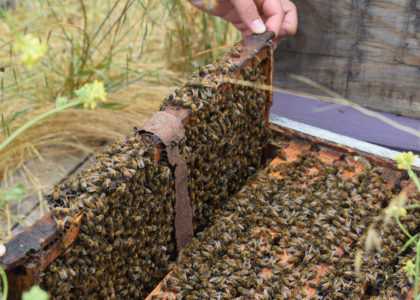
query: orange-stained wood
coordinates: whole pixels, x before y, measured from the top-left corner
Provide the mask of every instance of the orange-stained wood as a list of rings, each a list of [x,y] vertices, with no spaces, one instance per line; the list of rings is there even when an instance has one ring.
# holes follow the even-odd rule
[[[397,166],[394,161],[388,159],[381,156],[368,153],[362,153],[359,151],[349,147],[332,142],[319,138],[315,137],[299,132],[298,132],[286,127],[282,127],[271,123],[269,126],[273,133],[281,135],[290,139],[298,139],[306,141],[314,145],[321,146],[325,146],[333,150],[340,152],[344,155],[357,155],[365,158],[371,162],[383,167],[385,166],[394,169],[398,170]],[[416,171],[420,171],[415,168],[413,169]]]
[[[162,295],[162,294],[166,297],[170,299],[176,296],[176,294],[175,292],[171,292],[165,291],[167,292],[162,292],[162,282],[160,282],[156,287],[145,299],[146,300],[151,300],[153,296],[158,295]],[[171,277],[172,273],[172,271],[165,276],[164,280],[165,280]]]
[[[24,291],[28,290],[34,285],[39,283],[40,273],[57,257],[62,253],[62,249],[69,246],[76,238],[80,229],[83,214],[79,214],[76,218],[77,226],[71,226],[62,234],[66,236],[65,243],[59,236],[56,226],[56,222],[51,211],[39,221],[22,233],[13,237],[6,246],[6,254],[0,261],[1,265],[5,268],[9,282],[9,292],[8,299],[20,299],[21,295]],[[63,219],[62,216],[57,219]],[[24,264],[24,268],[20,267]]]
[[[62,253],[62,249],[70,246],[74,242],[78,235],[81,227],[82,219],[84,215],[81,212],[76,218],[77,226],[70,226],[68,230],[67,230],[65,234],[66,238],[55,243],[49,247],[48,251],[44,251],[43,250],[39,268],[42,271],[57,257]]]
[[[51,211],[39,221],[25,231],[13,237],[6,245],[6,254],[0,261],[1,265],[6,271],[10,271],[23,264],[30,263],[33,259],[39,267],[40,271],[44,270],[47,265],[62,253],[62,247],[68,247],[76,238],[79,232],[83,215],[81,212],[76,218],[78,226],[70,226],[62,235],[66,236],[66,240],[58,239],[59,235],[56,227],[56,223]],[[57,219],[64,219],[61,217]]]

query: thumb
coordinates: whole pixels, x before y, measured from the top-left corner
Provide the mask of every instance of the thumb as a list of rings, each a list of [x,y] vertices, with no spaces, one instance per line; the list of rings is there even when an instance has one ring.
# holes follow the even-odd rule
[[[231,0],[232,5],[234,6],[241,19],[252,32],[258,34],[264,33],[266,31],[266,27],[263,22],[258,12],[258,10],[253,0]]]

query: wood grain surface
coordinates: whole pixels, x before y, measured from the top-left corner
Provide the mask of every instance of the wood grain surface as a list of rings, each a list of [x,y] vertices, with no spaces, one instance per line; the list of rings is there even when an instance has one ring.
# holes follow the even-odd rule
[[[382,111],[420,118],[420,0],[339,0],[335,1],[309,0],[294,0],[299,12],[299,28],[295,37],[285,39],[275,51],[275,63],[274,84],[278,87],[324,95],[323,93],[297,80],[290,78],[289,74],[302,75],[323,85],[352,101],[367,107]]]

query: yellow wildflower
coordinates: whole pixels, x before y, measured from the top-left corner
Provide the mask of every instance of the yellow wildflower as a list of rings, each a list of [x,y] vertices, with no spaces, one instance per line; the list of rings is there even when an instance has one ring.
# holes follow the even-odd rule
[[[407,275],[408,277],[415,276],[416,272],[415,274],[415,265],[412,260],[409,260],[405,262],[405,267],[404,265],[403,269]]]
[[[391,205],[385,209],[385,213],[388,215],[395,216],[393,217],[398,217],[402,216],[402,217],[406,216],[406,209],[402,207],[398,207],[397,205]]]
[[[107,94],[105,90],[103,82],[100,82],[96,80],[92,83],[87,83],[82,87],[75,92],[75,93],[79,98],[83,104],[84,109],[85,108],[89,108],[94,109],[99,101],[104,102],[106,101]]]
[[[20,59],[25,66],[28,70],[32,70],[35,63],[36,63],[45,55],[48,50],[48,45],[45,43],[39,41],[39,39],[30,34],[27,34],[23,36],[18,36],[17,40],[14,46],[14,51],[20,55]]]
[[[408,169],[416,160],[419,156],[412,153],[412,151],[408,151],[410,152],[404,152],[399,154],[395,156],[395,160],[397,161],[399,170],[400,169]]]

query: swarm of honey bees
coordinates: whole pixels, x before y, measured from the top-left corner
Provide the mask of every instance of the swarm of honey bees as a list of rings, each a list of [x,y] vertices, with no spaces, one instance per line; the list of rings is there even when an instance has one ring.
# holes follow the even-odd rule
[[[175,259],[174,216],[173,208],[175,199],[173,169],[168,164],[163,148],[159,162],[154,160],[159,139],[155,136],[144,136],[140,139],[132,137],[114,144],[97,156],[97,160],[84,171],[52,191],[47,197],[57,221],[57,228],[63,239],[63,253],[48,266],[41,278],[41,286],[50,292],[53,299],[140,299],[146,296],[168,271],[169,263]],[[186,158],[189,169],[189,196],[193,210],[194,231],[198,232],[206,227],[224,202],[242,186],[246,179],[260,167],[262,150],[267,140],[266,117],[267,95],[263,90],[228,83],[232,77],[257,83],[264,83],[266,79],[258,60],[255,67],[244,68],[240,75],[234,75],[238,67],[225,57],[214,64],[202,67],[184,87],[176,91],[163,102],[162,109],[182,106],[191,110],[190,120],[186,126],[186,137],[178,144],[181,154]],[[65,248],[67,228],[77,225],[77,217],[83,212],[80,232],[73,244]]]
[[[396,185],[391,189],[385,187],[387,180],[381,170],[367,164],[362,173],[350,178],[344,175],[348,168],[325,162],[311,154],[300,154],[296,160],[280,164],[275,164],[251,177],[239,192],[226,202],[211,226],[199,233],[189,246],[183,249],[169,276],[162,281],[161,290],[151,299],[253,299],[360,299],[405,299],[413,285],[413,280],[407,277],[402,268],[406,259],[414,257],[414,248],[407,248],[404,252],[399,253],[407,238],[393,221],[384,226],[382,210],[400,188]],[[363,253],[360,275],[355,273],[355,258],[357,251],[364,248],[365,237],[369,227],[375,227],[380,243],[375,253]],[[418,230],[420,215],[419,210],[400,219],[412,235]]]
[[[267,100],[266,92],[262,89],[244,86],[239,84],[229,84],[231,75],[238,67],[225,57],[215,64],[202,67],[183,88],[176,91],[163,102],[162,109],[170,105],[180,105],[191,110],[191,118],[186,127],[186,138],[181,151],[186,159],[190,170],[190,176],[188,184],[190,202],[193,210],[194,230],[199,231],[208,226],[208,221],[228,198],[244,184],[248,176],[254,173],[260,167],[262,150],[267,141],[268,133],[266,112]],[[257,85],[266,83],[266,78],[262,71],[263,63],[255,57],[255,67],[245,67],[237,78]],[[240,47],[236,46],[234,51],[239,51]]]
[[[81,229],[76,241],[48,266],[42,278],[42,286],[49,291],[54,299],[90,299],[141,298],[166,272],[169,261],[174,250],[173,227],[174,181],[171,170],[165,160],[161,160],[158,164],[152,160],[156,152],[149,138],[128,138],[112,145],[104,152],[98,155],[96,162],[66,183],[57,187],[46,197],[53,207],[53,213],[57,218],[64,215],[64,219],[57,222],[58,231],[62,233],[70,226],[75,225],[75,217],[80,211],[84,212]]]

